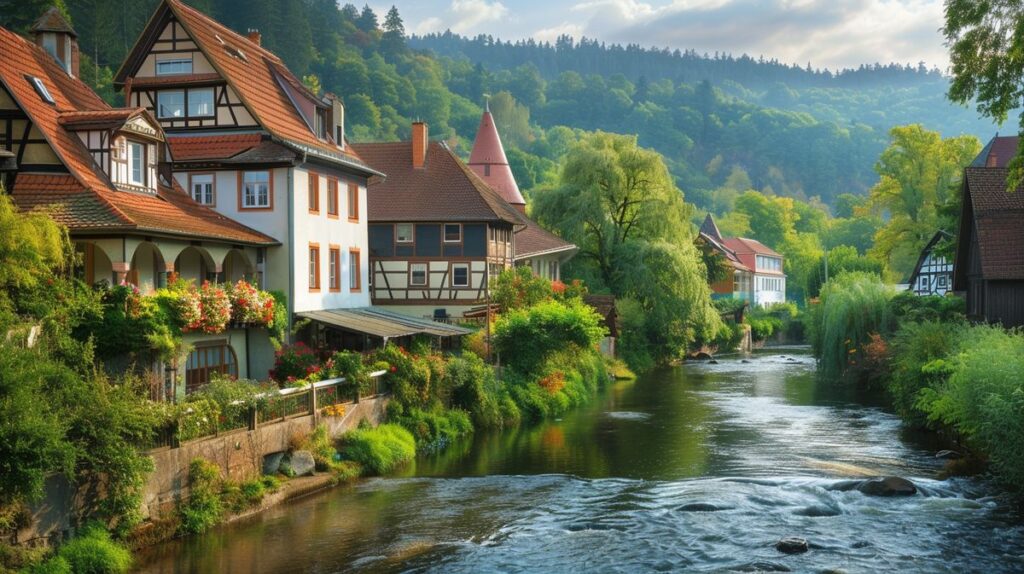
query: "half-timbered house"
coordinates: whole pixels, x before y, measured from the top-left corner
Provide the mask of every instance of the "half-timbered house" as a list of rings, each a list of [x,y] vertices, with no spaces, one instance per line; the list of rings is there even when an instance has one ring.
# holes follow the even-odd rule
[[[254,230],[194,201],[171,177],[167,139],[160,123],[143,108],[111,108],[78,78],[77,40],[73,30],[54,8],[33,27],[34,43],[0,27],[0,144],[8,161],[3,186],[21,209],[47,208],[67,229],[82,258],[81,277],[90,284],[135,284],[144,294],[162,286],[171,271],[196,280],[231,281],[244,278],[260,283],[268,250],[279,244],[273,236]],[[171,365],[167,371],[193,375],[218,371],[245,377],[254,372],[247,352],[248,331],[235,330],[215,335],[189,335],[187,340],[196,350],[180,365]]]
[[[1006,190],[1007,167],[966,167],[962,192],[962,203],[953,276],[953,290],[965,296],[967,316],[972,320],[998,323],[1008,327],[1024,326],[1024,186],[1011,193]],[[997,166],[998,162],[988,158],[987,162]],[[1009,150],[1007,154],[1011,158],[1014,150]]]
[[[426,123],[413,123],[412,140],[407,142],[355,144],[356,150],[370,165],[387,174],[387,179],[372,180],[369,208],[370,260],[373,275],[372,296],[375,305],[386,306],[410,315],[434,317],[461,317],[464,312],[486,302],[489,280],[513,264],[515,231],[526,227],[523,217],[459,159],[445,143],[429,141]]]
[[[940,229],[922,250],[921,254],[908,280],[909,290],[918,295],[938,295],[943,296],[952,289],[953,263],[937,251],[936,247],[943,241],[951,239],[951,234]]]

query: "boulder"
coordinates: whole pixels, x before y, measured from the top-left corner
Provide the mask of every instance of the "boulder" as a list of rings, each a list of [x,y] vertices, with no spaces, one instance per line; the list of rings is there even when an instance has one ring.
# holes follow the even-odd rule
[[[757,561],[734,568],[732,571],[739,572],[793,572],[790,568],[784,565],[772,562],[764,561]]]
[[[705,361],[710,360],[713,358],[711,354],[702,351],[696,353],[691,356],[692,359],[700,361]]]
[[[751,362],[750,360],[746,359],[741,359],[741,361],[740,362],[744,364],[750,364]]]
[[[911,496],[917,493],[917,488],[911,481],[898,477],[889,476],[874,478],[862,481],[856,488],[859,491],[866,495],[887,497],[896,496]]]
[[[781,539],[775,544],[775,548],[780,552],[787,554],[796,554],[808,552],[809,546],[807,540],[797,537],[786,537]]]
[[[718,364],[720,363],[716,360],[712,359],[708,361],[708,364]]]
[[[262,473],[265,475],[273,475],[278,473],[283,459],[285,455],[285,452],[278,452],[269,454],[263,457]]]
[[[685,504],[677,508],[678,511],[687,512],[713,512],[723,510],[727,508],[708,503],[688,503],[690,504]]]
[[[314,474],[315,468],[315,461],[311,452],[303,450],[299,450],[292,453],[289,458],[288,463],[295,476],[304,476]]]

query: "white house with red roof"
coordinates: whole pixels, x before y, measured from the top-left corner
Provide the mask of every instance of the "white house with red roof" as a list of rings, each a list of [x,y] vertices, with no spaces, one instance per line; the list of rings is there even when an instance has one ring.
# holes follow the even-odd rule
[[[753,305],[764,306],[785,302],[786,276],[783,270],[783,256],[756,240],[748,238],[730,237],[722,237],[711,215],[708,214],[699,231],[699,237],[713,249],[720,253],[733,270],[733,277],[711,286],[717,295],[730,296],[737,299],[745,299]]]

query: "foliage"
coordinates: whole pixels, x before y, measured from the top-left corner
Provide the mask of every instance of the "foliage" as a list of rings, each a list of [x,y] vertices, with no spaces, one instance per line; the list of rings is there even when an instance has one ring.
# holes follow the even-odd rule
[[[214,400],[203,397],[190,397],[190,400],[179,407],[177,417],[177,437],[179,441],[184,442],[207,436],[212,436],[218,431],[221,414],[221,407]]]
[[[340,453],[343,458],[359,463],[370,474],[383,475],[412,460],[416,451],[416,444],[413,435],[402,426],[394,424],[384,424],[374,428],[361,428],[344,434],[340,439],[341,449]]]
[[[364,363],[362,354],[350,351],[340,351],[333,354],[325,364],[326,378],[345,378],[344,388],[351,394],[358,390],[362,392],[368,389],[371,382],[370,374],[372,369]]]
[[[448,360],[446,375],[448,379],[447,385],[451,390],[451,406],[470,413],[474,424],[483,428],[494,428],[513,425],[519,423],[520,415],[518,408],[508,395],[507,390],[497,381],[493,369],[485,363],[481,357],[473,354],[466,353],[459,357],[453,357]]]
[[[319,374],[321,369],[318,358],[313,350],[301,341],[290,345],[282,347],[275,352],[275,365],[269,374],[271,378],[281,384],[290,383],[303,380],[310,376]]]
[[[864,272],[882,276],[884,268],[883,262],[861,255],[856,248],[848,245],[841,245],[832,248],[820,258],[815,267],[815,272],[810,273],[807,279],[806,293],[808,297],[813,298],[818,296],[825,279],[826,257],[827,259],[827,269],[830,277],[846,272]]]
[[[552,282],[535,275],[529,266],[516,266],[502,271],[493,281],[491,288],[491,300],[502,310],[507,311],[532,306],[553,296]]]
[[[605,333],[601,317],[590,307],[579,301],[560,302],[546,301],[529,308],[507,312],[499,319],[494,329],[494,342],[495,348],[507,364],[525,373],[535,373],[552,354],[567,347],[588,350],[597,345]]]
[[[931,320],[918,322],[912,321],[904,322],[891,339],[891,349],[890,374],[887,387],[897,413],[913,426],[924,427],[927,422],[927,414],[918,407],[925,389],[937,390],[942,387],[948,377],[951,364],[947,359],[955,354],[963,326]]]
[[[300,445],[302,450],[308,450],[312,453],[317,469],[321,471],[327,470],[333,462],[337,453],[332,440],[325,425],[319,424]]]
[[[100,525],[92,524],[83,528],[74,539],[61,546],[56,556],[35,568],[30,572],[72,572],[76,574],[119,574],[128,572],[132,564],[132,555],[128,549],[111,539],[110,533]]]
[[[196,534],[204,532],[221,521],[224,510],[219,491],[222,485],[220,468],[215,464],[205,459],[197,458],[192,460],[189,466],[189,491],[188,498],[179,505],[178,511],[180,518],[180,532],[187,534]]]
[[[469,412],[459,409],[444,409],[437,407],[430,410],[415,408],[403,409],[399,403],[392,403],[393,407],[389,409],[388,420],[405,428],[411,432],[420,450],[437,450],[443,448],[454,439],[473,433],[473,425]]]
[[[576,406],[584,404],[596,391],[599,384],[609,379],[603,360],[598,353],[591,350],[587,352],[565,351],[552,355],[542,367],[539,373],[533,375],[509,369],[504,376],[506,386],[512,399],[516,404],[524,419],[536,420],[559,415]],[[541,384],[546,379],[557,384]]]
[[[962,297],[933,295],[923,296],[917,295],[911,291],[904,291],[894,296],[890,304],[894,317],[902,323],[907,322],[927,321],[956,322],[963,320],[965,316],[965,303]]]
[[[871,334],[888,333],[892,327],[892,318],[888,303],[894,292],[876,276],[860,272],[840,274],[829,281],[822,289],[819,303],[810,310],[809,337],[815,353],[819,358],[819,369],[828,377],[834,378],[843,374],[860,360],[865,345],[871,342]]]
[[[269,293],[261,291],[251,284],[241,279],[229,288],[229,294],[231,309],[231,320],[236,323],[247,324],[270,325],[274,320],[274,310],[275,300]]]

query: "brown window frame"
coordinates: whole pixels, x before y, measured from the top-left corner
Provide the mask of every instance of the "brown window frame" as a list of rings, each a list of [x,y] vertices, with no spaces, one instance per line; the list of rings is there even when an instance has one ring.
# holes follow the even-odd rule
[[[353,222],[359,222],[360,219],[359,214],[360,205],[359,198],[359,185],[354,182],[349,182],[347,187],[348,191],[347,201],[348,221]]]
[[[319,187],[320,177],[318,173],[310,171],[308,175],[307,193],[308,197],[308,210],[310,214],[319,215],[320,211],[320,191]]]
[[[339,219],[339,203],[338,178],[328,177],[327,184],[327,217],[334,219]]]
[[[315,282],[310,282],[309,289],[310,292],[320,292],[321,280],[321,255],[319,243],[311,243],[309,245],[308,263],[312,268],[308,270],[307,276],[307,280],[314,278]]]
[[[341,253],[341,246],[332,244],[329,247],[328,268],[329,292],[341,292],[341,272],[342,268]],[[334,270],[333,277],[331,273],[331,268],[332,264]]]
[[[356,293],[361,292],[362,287],[361,274],[361,252],[359,248],[349,248],[349,266],[350,292]],[[353,263],[355,270],[354,274],[355,280],[354,285],[352,280],[353,274]]]

